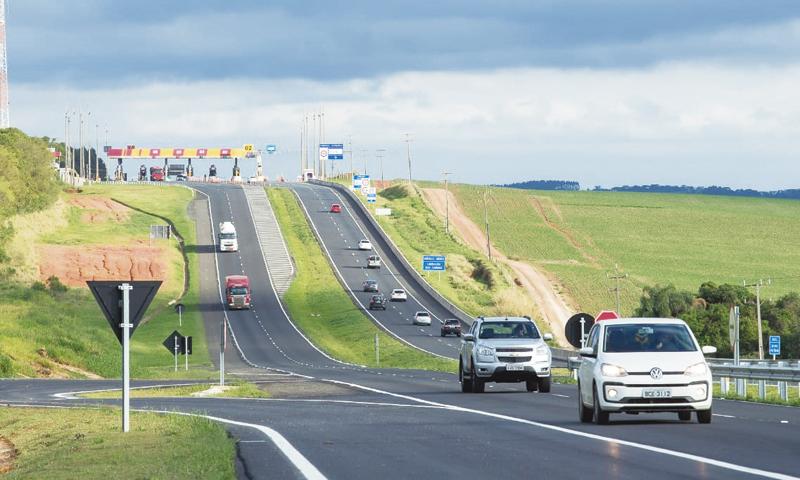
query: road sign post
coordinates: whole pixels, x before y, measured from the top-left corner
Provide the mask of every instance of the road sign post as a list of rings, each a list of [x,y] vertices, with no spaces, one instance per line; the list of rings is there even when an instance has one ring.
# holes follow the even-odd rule
[[[174,371],[177,372],[178,368],[178,361],[179,341],[179,337],[175,336],[174,338],[173,336],[173,341],[174,349],[173,347],[174,361]]]
[[[123,323],[119,326],[122,327],[123,343],[123,425],[123,432],[129,432],[130,428],[130,338],[131,334],[130,311],[130,292],[133,288],[129,283],[124,283],[117,288],[122,291],[123,299]]]
[[[220,349],[219,357],[220,373],[220,386],[225,386],[225,373],[224,356],[226,347],[227,323],[227,318],[224,314],[221,324]]]
[[[380,350],[379,339],[379,335],[377,332],[375,335],[375,345],[376,365],[378,367],[380,367]]]
[[[781,347],[781,336],[769,336],[769,354],[773,356],[772,360],[775,361],[777,355],[780,355]]]
[[[595,319],[592,315],[585,313],[577,313],[569,318],[565,325],[564,334],[568,342],[571,345],[576,348],[584,348],[588,331],[595,324]]]
[[[182,313],[185,308],[185,306],[181,303],[179,303],[175,305],[175,309],[178,314],[179,318],[179,327],[182,327]]]
[[[131,281],[127,282],[113,281],[88,281],[86,282],[122,347],[122,380],[123,386],[122,413],[122,432],[129,432],[130,428],[130,340],[142,317],[155,296],[162,282],[158,281]]]

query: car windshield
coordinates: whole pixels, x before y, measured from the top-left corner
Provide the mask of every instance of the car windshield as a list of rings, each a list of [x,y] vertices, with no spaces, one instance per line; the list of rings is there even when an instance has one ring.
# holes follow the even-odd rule
[[[479,338],[485,339],[494,338],[513,338],[536,339],[540,338],[539,332],[531,322],[521,322],[506,321],[502,322],[485,322],[480,326]]]
[[[401,294],[406,293],[402,290],[397,289],[392,292],[396,294]]]
[[[246,295],[247,293],[247,288],[243,287],[235,287],[231,288],[231,294],[234,295]]]
[[[220,236],[221,239],[236,239],[236,234],[234,233],[221,233]]]
[[[679,324],[627,324],[625,325],[610,325],[605,327],[604,351],[616,353],[641,352],[681,352],[696,351],[697,348],[686,326]]]
[[[427,317],[430,315],[426,312],[417,312],[417,314],[416,315],[420,317]]]

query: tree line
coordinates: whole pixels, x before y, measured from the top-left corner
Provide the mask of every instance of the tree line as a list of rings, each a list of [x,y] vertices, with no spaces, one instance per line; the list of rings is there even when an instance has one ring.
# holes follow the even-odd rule
[[[740,349],[742,357],[758,358],[758,344],[756,298],[753,292],[743,286],[727,284],[718,285],[712,282],[706,282],[701,285],[697,292],[678,290],[672,285],[658,285],[645,288],[635,315],[641,317],[663,317],[683,319],[692,329],[701,345],[716,345],[720,357],[731,358],[733,354],[729,331],[729,315],[731,306],[740,306]],[[800,359],[800,294],[793,292],[774,300],[761,298],[761,310],[763,343],[766,357],[769,335],[781,335],[781,358]]]
[[[5,249],[13,234],[13,226],[9,220],[11,216],[37,211],[48,207],[57,199],[60,188],[60,183],[53,165],[52,155],[48,148],[52,142],[47,137],[41,138],[31,137],[16,128],[0,129],[0,264],[7,262],[8,258]]]
[[[800,199],[800,189],[791,189],[771,191],[761,191],[753,189],[733,189],[729,187],[719,186],[698,187],[683,185],[668,185],[652,184],[650,185],[629,185],[614,187],[607,189],[597,186],[593,190],[598,191],[632,192],[655,193],[672,193],[691,194],[747,197],[771,198]]]
[[[531,180],[527,181],[498,185],[493,185],[500,187],[525,189],[542,190],[559,190],[576,191],[580,190],[580,186],[579,182],[562,180]]]

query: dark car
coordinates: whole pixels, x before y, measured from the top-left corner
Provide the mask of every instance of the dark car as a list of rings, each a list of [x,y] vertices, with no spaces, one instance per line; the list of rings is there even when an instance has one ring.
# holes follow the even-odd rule
[[[457,319],[445,319],[441,326],[441,336],[443,337],[449,334],[454,334],[460,337],[461,335],[461,322]]]
[[[377,281],[372,280],[368,280],[364,282],[363,281],[362,287],[364,292],[378,292],[379,290]]]
[[[330,213],[341,213],[341,207],[339,204],[335,203],[331,205],[330,209]]]
[[[386,298],[382,295],[373,295],[370,300],[368,309],[372,310],[375,309],[379,309],[386,310],[386,302],[387,304]]]

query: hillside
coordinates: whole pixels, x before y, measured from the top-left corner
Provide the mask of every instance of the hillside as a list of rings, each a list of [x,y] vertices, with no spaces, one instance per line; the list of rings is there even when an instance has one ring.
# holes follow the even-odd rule
[[[492,243],[510,258],[527,261],[557,277],[568,295],[581,310],[594,313],[601,309],[614,307],[614,284],[606,277],[616,266],[629,277],[620,283],[623,314],[630,314],[638,303],[644,285],[673,283],[676,287],[694,291],[705,281],[739,284],[743,281],[771,277],[774,283],[763,292],[766,298],[800,290],[800,250],[796,247],[800,229],[800,202],[790,200],[683,195],[607,192],[561,192],[492,188],[486,198]],[[451,184],[451,189],[466,214],[480,226],[484,221],[484,187]]]

